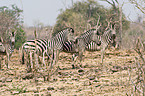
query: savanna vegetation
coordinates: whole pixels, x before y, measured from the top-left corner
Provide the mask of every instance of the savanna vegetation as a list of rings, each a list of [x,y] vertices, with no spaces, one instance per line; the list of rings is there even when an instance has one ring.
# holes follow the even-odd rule
[[[105,96],[103,95],[110,96],[123,96],[127,95],[144,96],[145,94],[145,61],[144,57],[145,45],[145,21],[139,17],[135,22],[129,21],[122,10],[122,6],[119,4],[118,0],[100,0],[106,2],[111,5],[109,8],[107,8],[97,2],[97,0],[81,0],[83,1],[78,1],[72,4],[73,5],[61,11],[57,18],[56,24],[53,26],[45,26],[41,23],[35,23],[34,27],[29,27],[23,26],[23,20],[22,16],[23,10],[18,8],[15,4],[10,7],[4,6],[0,7],[0,36],[6,41],[8,41],[10,31],[16,31],[16,37],[15,49],[16,49],[11,58],[10,69],[6,69],[4,59],[2,62],[2,70],[0,70],[0,95],[24,95],[59,96]],[[82,33],[92,28],[96,28],[97,23],[100,27],[98,31],[99,31],[102,35],[109,23],[116,30],[117,34],[117,41],[119,45],[120,50],[108,49],[106,51],[104,63],[105,67],[103,69],[100,63],[101,59],[101,51],[93,52],[85,52],[83,58],[82,67],[83,65],[83,70],[71,68],[71,55],[67,53],[61,53],[58,63],[60,67],[60,70],[49,78],[48,70],[43,70],[40,72],[35,71],[31,73],[27,73],[26,69],[26,65],[22,65],[19,61],[20,61],[20,56],[18,50],[26,40],[34,39],[34,29],[38,33],[36,38],[43,39],[49,39],[61,30],[67,27],[72,27],[75,31],[75,35],[78,36]],[[143,0],[139,0],[140,2],[136,0],[129,0],[130,3],[133,4],[144,13],[145,8],[141,6],[145,4]],[[55,67],[58,65],[54,65],[54,69]]]

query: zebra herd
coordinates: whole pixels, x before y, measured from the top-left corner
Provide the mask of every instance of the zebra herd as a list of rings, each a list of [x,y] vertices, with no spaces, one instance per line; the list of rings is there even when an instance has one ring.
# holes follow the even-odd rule
[[[63,51],[64,52],[72,53],[73,54],[72,58],[73,62],[72,64],[72,68],[75,68],[75,65],[74,65],[76,57],[77,55],[80,62],[79,68],[82,68],[81,63],[84,51],[96,51],[101,50],[101,63],[103,63],[104,54],[105,50],[109,44],[111,44],[115,42],[116,33],[114,32],[116,31],[111,28],[106,30],[103,35],[100,35],[97,30],[98,29],[91,29],[85,32],[79,36],[75,38],[74,35],[75,32],[73,28],[67,28],[63,30],[54,35],[50,40],[39,39],[29,40],[24,43],[21,48],[22,58],[22,59],[21,63],[24,64],[25,63],[24,58],[25,57],[27,58],[27,62],[28,70],[30,70],[34,68],[34,66],[35,66],[39,67],[38,60],[42,62],[45,67],[48,65],[45,62],[45,58],[47,55],[47,60],[51,59],[50,60],[49,69],[53,68],[53,65],[58,63],[57,62],[59,57],[59,53]],[[8,62],[14,48],[14,43],[12,39],[9,40],[11,41],[6,43],[6,45],[1,39],[0,44],[0,55],[6,55],[8,58]],[[36,61],[38,65],[34,64],[34,62],[32,61]],[[14,37],[14,33],[13,35],[10,37]],[[25,53],[26,56],[24,56],[24,53]],[[7,66],[8,68],[8,64],[7,62]],[[0,66],[1,69],[1,65]],[[41,59],[43,60],[40,60]],[[0,63],[1,64],[1,61]]]

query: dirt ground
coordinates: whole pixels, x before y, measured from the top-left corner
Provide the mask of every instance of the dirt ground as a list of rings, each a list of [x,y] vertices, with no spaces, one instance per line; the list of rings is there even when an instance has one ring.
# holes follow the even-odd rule
[[[106,50],[106,52],[104,62],[104,67],[101,66],[101,55],[100,51],[96,52],[85,52],[84,56],[84,60],[82,62],[82,70],[80,69],[72,69],[71,63],[71,56],[73,55],[66,53],[61,53],[60,55],[60,59],[57,64],[56,66],[59,65],[60,69],[58,72],[50,77],[49,81],[44,81],[44,77],[46,79],[43,73],[47,73],[45,71],[41,70],[42,71],[37,73],[31,74],[33,73],[27,73],[26,69],[26,65],[22,65],[19,61],[20,57],[17,51],[14,52],[9,65],[10,69],[6,69],[5,63],[4,61],[2,65],[2,69],[0,72],[0,96],[18,95],[19,96],[73,96],[120,96],[131,95],[132,93],[132,85],[130,79],[129,81],[128,68],[129,68],[133,66],[135,61],[134,57],[139,55],[133,50],[126,50],[112,51]],[[134,72],[136,71],[132,70],[131,75],[133,79],[136,77]],[[28,77],[25,75],[29,75]],[[75,63],[78,64],[78,62]]]

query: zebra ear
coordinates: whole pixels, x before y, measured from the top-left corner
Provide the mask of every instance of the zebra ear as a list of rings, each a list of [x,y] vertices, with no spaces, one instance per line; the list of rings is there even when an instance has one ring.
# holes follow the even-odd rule
[[[16,30],[12,32],[11,36],[13,36],[14,37],[16,33]]]
[[[71,27],[69,31],[72,33],[74,33],[73,27],[72,29]]]

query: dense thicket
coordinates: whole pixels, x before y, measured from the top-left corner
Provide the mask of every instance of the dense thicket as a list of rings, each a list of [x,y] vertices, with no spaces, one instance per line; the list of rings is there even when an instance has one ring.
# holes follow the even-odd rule
[[[58,15],[56,24],[54,28],[54,34],[61,30],[62,29],[66,27],[71,27],[75,29],[76,35],[78,35],[84,32],[84,30],[87,30],[97,25],[97,22],[100,16],[100,20],[99,24],[101,24],[101,28],[99,30],[100,32],[104,32],[105,28],[107,27],[108,23],[109,22],[106,22],[111,20],[112,26],[115,22],[116,24],[116,28],[118,31],[119,27],[119,23],[116,22],[120,19],[119,18],[118,14],[116,14],[116,12],[112,7],[108,9],[101,5],[97,2],[93,0],[88,0],[86,1],[80,1],[75,3],[69,8],[63,11]],[[129,21],[127,21],[124,14],[121,15],[123,15],[122,17],[123,29],[128,29],[130,24],[129,25]],[[118,11],[119,11],[119,8],[115,9]]]

